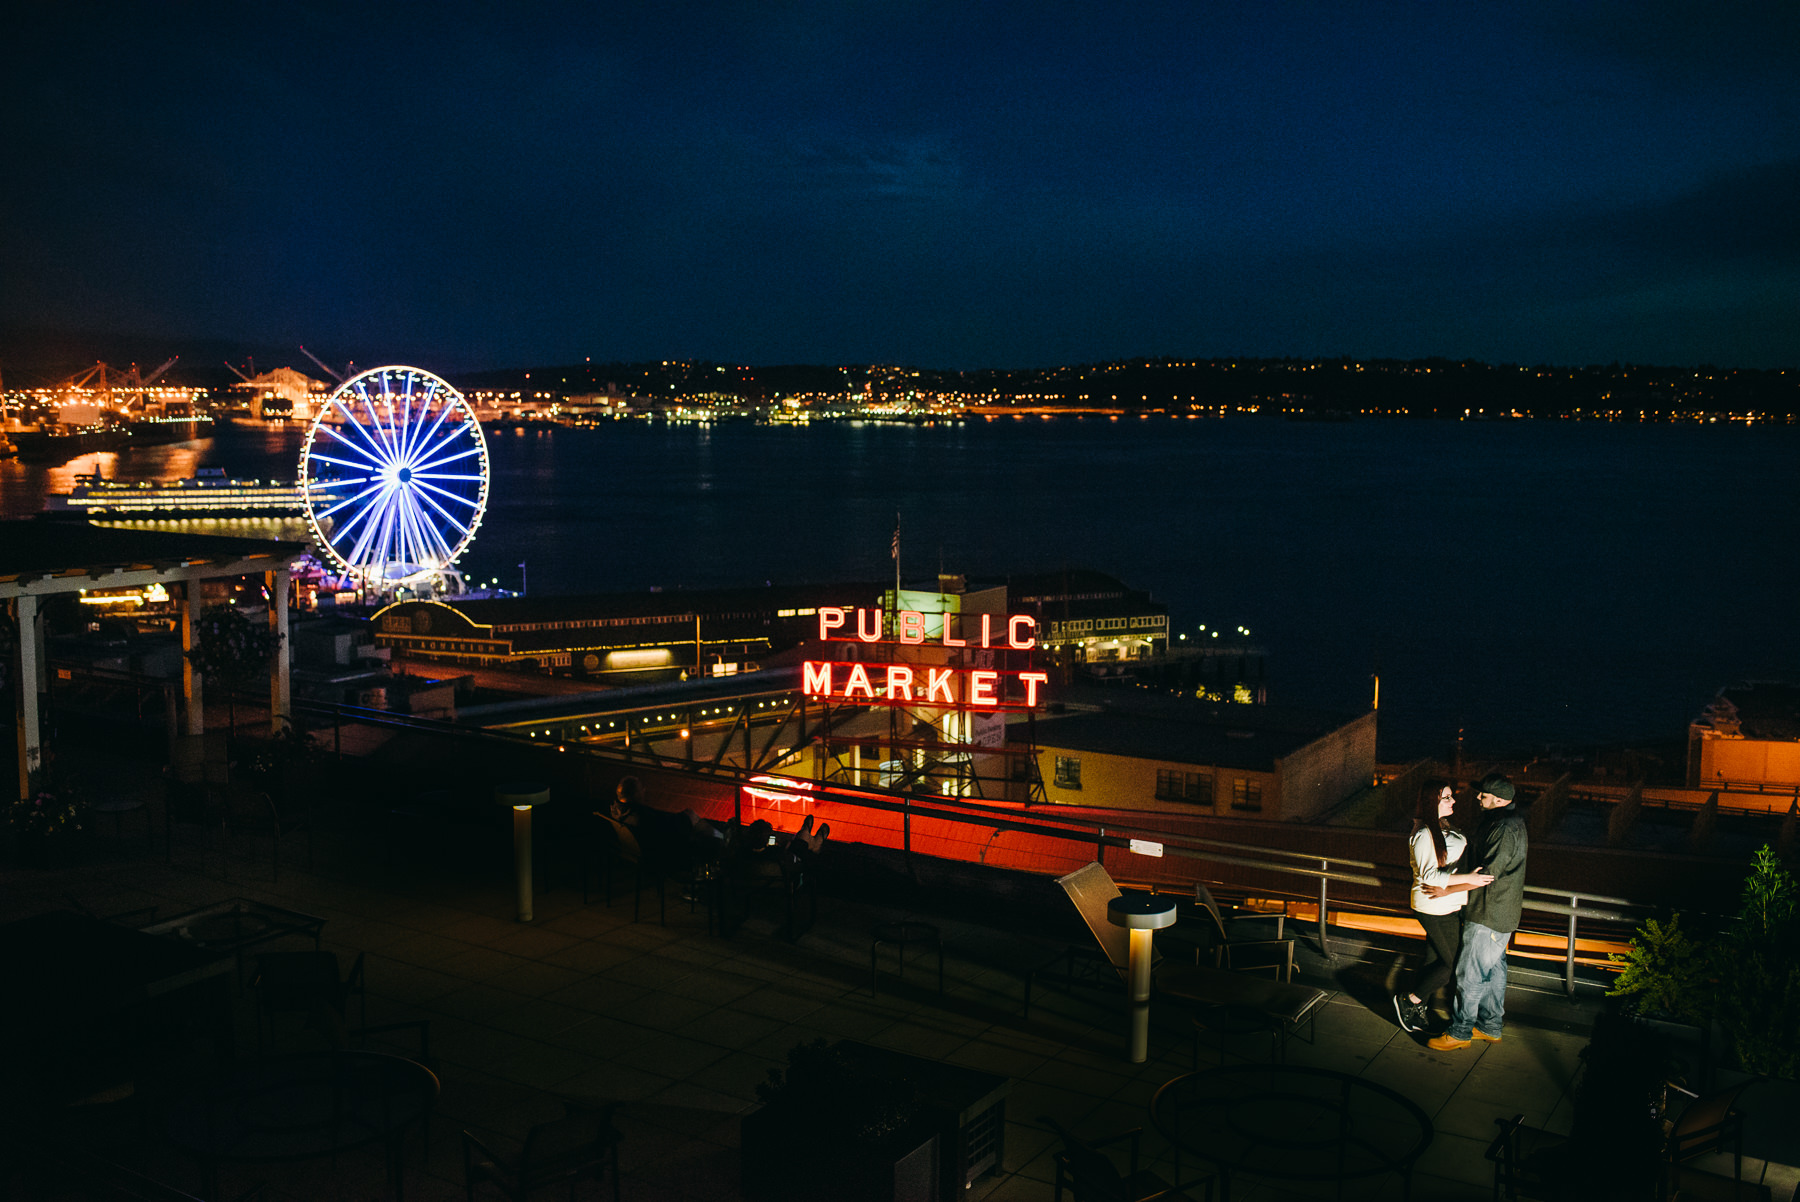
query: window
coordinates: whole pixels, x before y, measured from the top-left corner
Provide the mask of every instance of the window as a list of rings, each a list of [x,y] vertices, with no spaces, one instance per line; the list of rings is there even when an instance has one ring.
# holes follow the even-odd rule
[[[1080,757],[1056,756],[1055,761],[1054,783],[1058,788],[1081,789]]]
[[[1262,782],[1249,780],[1245,778],[1235,778],[1233,782],[1233,795],[1232,806],[1233,810],[1260,811],[1262,807]]]
[[[1158,769],[1155,797],[1160,800],[1180,801],[1209,806],[1213,804],[1213,779],[1211,773],[1185,772],[1178,770]]]

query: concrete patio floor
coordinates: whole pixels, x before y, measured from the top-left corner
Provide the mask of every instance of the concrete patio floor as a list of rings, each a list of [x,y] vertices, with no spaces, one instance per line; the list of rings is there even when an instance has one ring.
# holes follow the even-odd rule
[[[415,1200],[464,1197],[460,1130],[515,1150],[532,1124],[560,1116],[559,1096],[617,1102],[625,1199],[738,1199],[738,1121],[757,1105],[756,1088],[797,1043],[843,1037],[1011,1078],[1004,1171],[975,1182],[970,1199],[1050,1199],[1056,1142],[1040,1115],[1091,1138],[1141,1126],[1148,1165],[1173,1178],[1172,1148],[1148,1125],[1147,1103],[1160,1084],[1190,1068],[1189,1025],[1174,1005],[1157,1006],[1148,1063],[1125,1062],[1122,995],[1039,989],[1029,1022],[1021,1016],[1022,980],[999,966],[1011,935],[933,916],[944,933],[946,991],[941,1001],[924,957],[870,992],[870,927],[904,912],[826,897],[814,927],[792,944],[778,938],[775,914],[754,915],[730,939],[707,934],[704,914],[671,897],[666,927],[646,894],[644,922],[632,922],[630,896],[584,904],[579,889],[563,882],[537,896],[534,922],[518,923],[506,873],[412,864],[389,868],[346,827],[320,832],[311,873],[301,843],[284,849],[279,881],[271,879],[267,842],[242,837],[222,859],[190,828],[178,828],[172,862],[165,862],[157,782],[120,764],[115,780],[152,798],[158,846],[147,850],[135,815],[116,836],[108,823],[86,863],[52,872],[7,868],[0,875],[0,922],[76,903],[101,916],[154,905],[162,916],[235,896],[257,899],[324,917],[324,945],[348,962],[365,953],[370,1023],[429,1018],[433,1065],[443,1085],[425,1148],[416,1134],[407,1143],[407,1195]],[[1332,994],[1319,1015],[1315,1043],[1292,1042],[1289,1061],[1359,1074],[1405,1093],[1433,1119],[1436,1136],[1415,1168],[1415,1199],[1488,1199],[1492,1176],[1484,1155],[1499,1117],[1523,1113],[1530,1124],[1567,1131],[1582,1051],[1599,1004],[1593,993],[1571,1003],[1546,981],[1514,985],[1504,1042],[1441,1055],[1398,1028],[1382,996],[1398,964],[1346,940],[1338,963],[1325,963],[1302,939],[1302,976]],[[386,1197],[379,1153],[288,1165],[225,1166],[221,1197],[266,1181],[271,1200]],[[95,1117],[91,1134],[114,1158],[188,1191],[200,1190],[199,1167],[150,1133]],[[1334,1195],[1237,1176],[1233,1197],[1255,1201]],[[1794,1195],[1794,1170],[1749,1160],[1745,1177],[1767,1179],[1779,1200]],[[1399,1198],[1398,1179],[1350,1184],[1344,1197]],[[238,1047],[253,1048],[253,998],[238,994]]]

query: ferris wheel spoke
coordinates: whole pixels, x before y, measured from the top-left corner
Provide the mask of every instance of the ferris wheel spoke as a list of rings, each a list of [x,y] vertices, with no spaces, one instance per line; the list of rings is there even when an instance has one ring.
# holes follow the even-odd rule
[[[414,467],[415,473],[430,468],[437,467],[481,454],[483,449],[478,446],[433,460],[415,462]]]
[[[308,458],[318,460],[356,471],[367,471],[370,465],[366,462],[355,462],[339,459],[316,452],[312,452]]]
[[[429,479],[434,480],[447,480],[478,481],[483,478],[479,475],[452,473],[426,473],[415,470],[412,479],[419,480]]]
[[[435,566],[446,566],[453,557],[453,552],[439,533],[436,525],[418,504],[421,497],[409,494],[408,502],[415,530],[424,552],[433,558]]]
[[[357,540],[349,557],[352,564],[361,563],[373,538],[384,537],[378,534],[387,510],[387,500],[392,488],[384,487],[382,492],[346,524],[342,533],[347,538],[350,529],[360,521],[364,528]]]
[[[369,447],[376,460],[384,465],[391,465],[395,462],[385,432],[382,416],[377,406],[377,399],[364,395],[363,406],[367,414],[368,422],[357,422],[357,430]]]
[[[434,381],[427,389],[424,395],[418,399],[416,419],[409,404],[407,427],[408,435],[404,444],[405,455],[413,457],[427,429],[433,403],[437,397],[437,386]],[[440,406],[440,420],[447,407]]]
[[[479,508],[479,502],[419,479],[415,477],[414,482],[422,489],[427,489],[462,505],[472,508]]]
[[[472,535],[473,531],[469,526],[465,525],[440,504],[437,500],[421,489],[418,493],[418,498],[429,504],[441,514],[448,521],[466,536]]]
[[[416,453],[415,458],[423,462],[427,462],[444,450],[466,437],[476,444],[470,453],[481,450],[481,444],[479,438],[466,428],[457,427],[449,430],[428,447],[424,447]]]
[[[409,450],[409,455],[416,458],[420,448],[430,441],[435,435],[437,430],[449,415],[453,407],[449,405],[443,405],[434,419],[427,428],[423,420],[419,424],[421,432],[415,437]]]
[[[322,512],[319,517],[327,517],[332,515],[340,510],[388,487],[386,483],[376,478],[378,482],[371,487],[341,502]]]
[[[362,439],[364,445],[360,447],[338,431],[332,431],[338,439],[359,452],[366,450],[375,457],[375,461],[384,466],[389,465],[391,461],[371,436],[360,419],[340,401],[334,401],[335,405],[345,416],[349,425],[355,429]],[[372,406],[369,415],[374,416]]]

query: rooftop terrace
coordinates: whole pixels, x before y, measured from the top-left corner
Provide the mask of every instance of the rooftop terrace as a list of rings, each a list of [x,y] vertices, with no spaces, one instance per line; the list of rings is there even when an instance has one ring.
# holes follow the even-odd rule
[[[775,913],[755,915],[728,939],[708,933],[703,914],[672,898],[665,927],[646,896],[645,921],[633,923],[629,896],[586,902],[573,880],[546,881],[531,923],[516,922],[506,849],[476,850],[472,863],[402,855],[391,868],[358,808],[376,801],[358,796],[315,832],[309,872],[304,841],[285,841],[278,881],[272,877],[267,840],[238,835],[222,857],[196,828],[177,825],[171,857],[162,849],[161,785],[152,766],[96,751],[82,765],[113,797],[144,797],[159,844],[147,849],[137,814],[103,827],[80,863],[51,871],[8,867],[0,877],[0,922],[77,904],[103,916],[154,905],[161,916],[233,897],[250,897],[324,918],[323,943],[347,963],[366,952],[370,1022],[429,1019],[433,1065],[443,1085],[426,1149],[415,1133],[406,1146],[408,1197],[463,1198],[460,1128],[515,1149],[531,1125],[558,1116],[560,1096],[616,1102],[626,1199],[739,1198],[739,1121],[791,1047],[819,1038],[846,1038],[1010,1078],[1004,1166],[969,1189],[970,1199],[1051,1199],[1056,1141],[1040,1115],[1092,1138],[1147,1124],[1147,1103],[1160,1084],[1192,1067],[1188,1024],[1176,1005],[1156,1004],[1147,1063],[1125,1062],[1123,995],[1040,990],[1025,1019],[1016,934],[937,913],[921,914],[943,929],[946,986],[940,1000],[919,960],[903,982],[888,974],[871,993],[870,929],[930,900],[824,898],[816,925],[792,943],[780,937]],[[1330,963],[1301,939],[1299,977],[1329,992],[1313,1043],[1293,1042],[1289,1062],[1337,1069],[1401,1090],[1430,1116],[1436,1135],[1416,1167],[1415,1199],[1488,1199],[1491,1177],[1484,1155],[1499,1117],[1523,1113],[1530,1124],[1568,1131],[1583,1048],[1600,1005],[1596,992],[1569,1001],[1549,974],[1515,973],[1504,1042],[1438,1054],[1398,1028],[1385,1002],[1410,943],[1384,946],[1346,930]],[[266,1181],[270,1200],[385,1197],[383,1157],[367,1152],[291,1164],[224,1166],[220,1197]],[[198,1166],[129,1114],[92,1106],[64,1121],[103,1155],[193,1193],[201,1187]],[[1746,1173],[1790,1198],[1800,1173],[1759,1157],[1795,1162],[1772,1098],[1753,1122]],[[1262,1200],[1328,1196],[1238,1177],[1233,1197]],[[254,1047],[252,996],[233,994],[238,1047]],[[1148,1164],[1175,1180],[1170,1145],[1146,1129]],[[1351,1186],[1345,1197],[1399,1197],[1397,1179]],[[1246,1036],[1234,1053],[1266,1057],[1262,1043]]]

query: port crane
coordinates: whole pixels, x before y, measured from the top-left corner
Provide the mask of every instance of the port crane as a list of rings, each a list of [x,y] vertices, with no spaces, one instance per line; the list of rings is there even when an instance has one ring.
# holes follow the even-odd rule
[[[179,359],[179,354],[169,359],[147,375],[143,375],[136,363],[124,371],[115,370],[102,360],[92,366],[77,372],[55,385],[55,393],[59,405],[71,403],[78,399],[95,404],[102,408],[121,413],[136,409],[141,412],[147,410],[149,390]],[[87,394],[77,399],[78,392]]]

